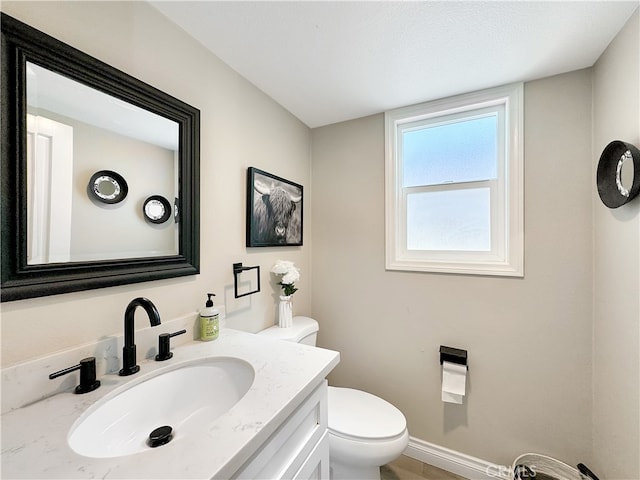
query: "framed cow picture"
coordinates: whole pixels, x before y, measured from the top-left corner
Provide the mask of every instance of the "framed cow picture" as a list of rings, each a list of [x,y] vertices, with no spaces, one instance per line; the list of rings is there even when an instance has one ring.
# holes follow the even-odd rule
[[[246,247],[289,246],[301,246],[303,242],[303,186],[253,167],[249,167],[247,178],[247,200]]]

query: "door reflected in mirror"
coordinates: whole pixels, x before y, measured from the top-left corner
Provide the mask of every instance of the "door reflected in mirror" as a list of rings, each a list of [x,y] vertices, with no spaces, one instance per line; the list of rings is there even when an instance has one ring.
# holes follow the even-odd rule
[[[175,255],[179,252],[177,225],[172,222],[171,228],[150,228],[144,217],[142,206],[145,199],[154,193],[170,199],[178,197],[179,157],[179,127],[178,123],[109,95],[31,62],[27,62],[27,172],[28,264],[34,265],[63,262],[73,262]]]

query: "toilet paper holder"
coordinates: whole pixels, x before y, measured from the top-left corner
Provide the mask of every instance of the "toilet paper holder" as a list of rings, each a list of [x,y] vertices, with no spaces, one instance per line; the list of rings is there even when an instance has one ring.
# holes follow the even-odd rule
[[[467,351],[465,350],[441,345],[439,350],[440,354],[440,364],[442,365],[444,361],[466,366],[468,371],[467,355]]]

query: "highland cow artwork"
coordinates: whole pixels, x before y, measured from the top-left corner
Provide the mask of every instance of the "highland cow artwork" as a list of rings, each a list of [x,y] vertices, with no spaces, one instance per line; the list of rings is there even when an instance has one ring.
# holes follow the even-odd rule
[[[277,246],[302,246],[303,208],[303,186],[266,172],[250,167],[248,171],[247,182],[247,210],[246,247]]]

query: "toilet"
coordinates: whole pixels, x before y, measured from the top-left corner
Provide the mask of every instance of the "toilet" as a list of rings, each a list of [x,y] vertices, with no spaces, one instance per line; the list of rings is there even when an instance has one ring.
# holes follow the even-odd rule
[[[332,480],[380,480],[380,467],[400,456],[408,444],[409,436],[404,415],[395,406],[376,396],[360,390],[328,386],[328,427],[330,451],[330,468]],[[309,317],[295,316],[292,327],[282,328],[275,325],[258,333],[270,337],[315,346],[319,326],[315,320]]]

